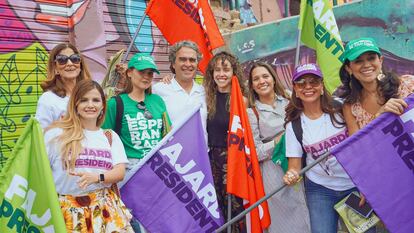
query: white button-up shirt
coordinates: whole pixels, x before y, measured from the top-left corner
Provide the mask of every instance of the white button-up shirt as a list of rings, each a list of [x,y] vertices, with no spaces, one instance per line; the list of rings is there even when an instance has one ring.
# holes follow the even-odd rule
[[[200,112],[206,141],[207,143],[207,132],[206,127],[207,113],[207,109],[205,97],[205,92],[203,87],[199,84],[193,81],[193,85],[190,93],[187,93],[186,90],[181,87],[174,77],[169,85],[161,82],[156,83],[152,88],[152,92],[162,97],[166,105],[168,114],[170,118],[173,128],[186,113],[201,105]]]

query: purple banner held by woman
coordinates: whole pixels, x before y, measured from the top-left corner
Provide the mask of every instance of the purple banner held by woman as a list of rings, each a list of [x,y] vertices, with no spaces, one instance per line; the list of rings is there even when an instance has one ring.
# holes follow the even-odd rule
[[[391,232],[396,233],[409,233],[413,232],[414,226],[414,133],[414,94],[404,100],[410,105],[401,116],[390,113],[383,114],[339,145],[331,151],[342,165],[358,188],[365,196],[377,214]]]
[[[213,232],[224,223],[219,209],[208,157],[200,115],[198,110],[187,122],[173,134],[166,135],[171,139],[157,151],[131,178],[121,189],[122,198],[128,208],[132,209],[133,214],[144,226],[149,232],[179,233],[184,232]]]

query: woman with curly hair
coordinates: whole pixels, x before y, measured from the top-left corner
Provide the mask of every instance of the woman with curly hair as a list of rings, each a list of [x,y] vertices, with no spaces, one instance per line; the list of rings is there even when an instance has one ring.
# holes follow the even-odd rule
[[[238,78],[243,94],[245,91],[243,74],[240,64],[235,56],[227,52],[220,52],[211,59],[207,67],[203,84],[206,93],[207,113],[208,111],[207,122],[208,142],[210,163],[212,168],[212,172],[216,189],[218,202],[224,217],[227,218],[227,198],[226,187],[227,181],[226,177],[227,173],[227,142],[229,122],[230,115],[229,111],[231,86],[231,79],[234,74]],[[244,210],[242,199],[232,196],[232,207],[231,216],[235,216]],[[232,226],[232,232],[246,232],[245,221],[242,221]]]
[[[60,204],[68,232],[98,232],[102,233],[119,232],[133,232],[130,222],[131,216],[115,189],[110,188],[112,184],[123,180],[125,172],[125,166],[128,162],[123,145],[118,135],[112,131],[105,131],[100,128],[105,118],[106,103],[103,91],[97,82],[90,80],[81,80],[74,88],[69,100],[67,113],[62,119],[54,122],[45,131],[45,143]]]
[[[76,84],[78,82],[85,79],[90,79],[91,77],[88,67],[79,50],[73,45],[69,43],[61,43],[57,45],[50,51],[47,70],[47,76],[45,81],[40,85],[44,92],[40,97],[37,104],[36,117],[43,129],[50,125],[54,121],[60,119],[66,112],[69,99]]]

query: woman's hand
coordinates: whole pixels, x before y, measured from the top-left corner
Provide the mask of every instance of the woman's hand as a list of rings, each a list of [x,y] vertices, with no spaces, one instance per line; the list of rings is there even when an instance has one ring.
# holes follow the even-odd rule
[[[390,112],[395,114],[400,115],[404,112],[405,108],[407,108],[408,104],[402,99],[395,98],[391,98],[383,105],[377,113],[376,116],[377,116],[385,112]]]
[[[171,79],[172,81],[173,77],[171,74],[166,74],[166,75],[162,77],[161,82],[165,84],[171,84]]]
[[[285,184],[289,185],[293,185],[297,183],[299,181],[300,177],[297,171],[293,169],[289,169],[283,177],[283,180]]]
[[[127,64],[123,63],[120,63],[116,64],[115,70],[120,74],[120,75],[125,76],[127,69]]]
[[[74,173],[70,173],[70,175],[77,176],[79,176],[80,177],[77,183],[78,183],[79,187],[83,189],[87,188],[90,184],[98,183],[99,181],[99,174],[86,172],[81,172],[77,173],[73,172]]]
[[[116,68],[117,73],[119,74],[119,78],[117,83],[116,84],[116,89],[119,90],[124,90],[126,87],[126,75],[127,65],[123,63],[119,63],[118,65],[117,63],[115,70]]]
[[[360,193],[360,198],[359,207],[361,207],[366,203],[366,199],[364,195],[360,192],[359,195]]]

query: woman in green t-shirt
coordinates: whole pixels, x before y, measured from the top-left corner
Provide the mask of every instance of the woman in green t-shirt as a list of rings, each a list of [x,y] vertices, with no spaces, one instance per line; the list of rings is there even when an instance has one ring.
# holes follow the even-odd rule
[[[102,128],[114,129],[119,135],[124,145],[128,159],[130,160],[129,168],[141,159],[162,139],[165,124],[169,122],[164,101],[157,95],[151,93],[151,88],[154,72],[159,73],[152,57],[145,54],[140,53],[133,56],[128,64],[128,68],[125,73],[126,87],[122,93],[110,99],[108,103],[107,115]],[[120,103],[122,106],[118,106]]]
[[[102,128],[109,129],[113,129],[120,137],[125,149],[129,162],[127,168],[127,172],[133,168],[162,138],[167,128],[169,128],[170,122],[166,109],[165,103],[160,96],[151,93],[151,88],[154,72],[159,73],[153,58],[147,54],[138,53],[133,56],[128,64],[128,68],[124,74],[125,76],[126,86],[122,93],[114,97],[109,100],[106,114],[106,118]],[[140,232],[137,222],[133,220],[132,223],[135,232]]]

